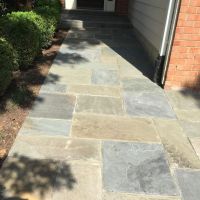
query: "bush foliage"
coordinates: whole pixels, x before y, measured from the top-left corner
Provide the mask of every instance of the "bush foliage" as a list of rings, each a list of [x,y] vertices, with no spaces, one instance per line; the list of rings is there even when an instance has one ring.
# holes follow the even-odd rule
[[[9,14],[4,17],[5,19],[0,22],[3,27],[2,31],[1,29],[1,34],[11,43],[17,52],[19,57],[19,63],[21,68],[27,68],[39,51],[39,41],[40,35],[37,33],[39,32],[36,25],[30,20],[27,16],[29,12],[14,12],[10,14]]]
[[[16,51],[13,48],[4,38],[0,38],[0,96],[3,94],[9,85],[12,79],[12,71],[17,70],[18,68],[18,64],[17,55]]]
[[[13,12],[4,16],[0,17],[0,94],[2,94],[10,83],[12,74],[12,70],[14,70],[18,67],[18,63],[20,69],[27,69],[30,65],[35,57],[41,50],[43,48],[48,47],[52,40],[58,21],[60,16],[61,6],[59,0],[36,0],[35,7],[33,11],[18,12]]]

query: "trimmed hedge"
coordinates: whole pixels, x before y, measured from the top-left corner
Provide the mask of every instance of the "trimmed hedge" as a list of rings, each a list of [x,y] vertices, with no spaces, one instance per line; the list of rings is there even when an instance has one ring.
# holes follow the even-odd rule
[[[58,23],[60,17],[61,5],[59,0],[37,0],[34,11],[18,12],[13,12],[2,17],[0,17],[0,96],[4,92],[10,83],[12,76],[12,71],[18,68],[23,69],[27,69],[30,65],[35,57],[41,50],[43,48],[48,47],[51,42]]]
[[[1,35],[2,35],[12,44],[14,48],[17,52],[19,57],[19,64],[21,69],[27,68],[29,64],[33,61],[34,57],[38,54],[40,45],[40,38],[39,31],[36,25],[27,17],[26,13],[29,14],[26,12],[14,12],[6,15],[2,21],[1,19],[1,24],[0,26],[3,27],[0,31],[1,31]]]
[[[53,9],[46,6],[44,7],[39,7],[35,9],[34,10],[35,13],[42,18],[45,23],[46,26],[43,37],[45,39],[43,44],[42,47],[47,47],[50,43],[52,40],[56,29],[57,23],[58,22],[57,15],[59,15],[59,13]]]
[[[0,97],[5,92],[10,83],[12,79],[12,71],[17,70],[18,70],[18,65],[17,54],[15,50],[13,48],[4,38],[0,38]]]
[[[55,9],[56,10],[61,10],[61,6],[62,8],[60,1],[58,0],[36,0],[35,5],[35,7],[42,7],[47,6]]]

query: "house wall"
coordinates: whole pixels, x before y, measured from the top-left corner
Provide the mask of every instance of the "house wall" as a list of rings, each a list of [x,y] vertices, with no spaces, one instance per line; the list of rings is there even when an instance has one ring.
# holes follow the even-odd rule
[[[65,0],[60,0],[62,7],[63,8],[65,8]]]
[[[136,35],[140,41],[141,41],[149,56],[152,62],[154,62],[159,53],[162,40],[163,36],[167,13],[169,2],[169,0],[130,0],[129,3],[129,16],[130,20],[134,27]]]
[[[116,0],[116,6],[115,10],[117,14],[122,15],[128,15],[128,10],[129,0]]]
[[[179,16],[172,48],[167,74],[165,85],[165,89],[174,89],[187,88],[196,89],[200,90],[200,0],[182,0]]]

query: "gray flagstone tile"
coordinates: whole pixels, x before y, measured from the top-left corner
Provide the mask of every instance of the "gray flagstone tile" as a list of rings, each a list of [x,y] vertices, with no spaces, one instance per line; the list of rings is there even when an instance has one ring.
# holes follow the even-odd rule
[[[168,197],[164,196],[157,196],[141,195],[137,195],[124,193],[108,192],[104,192],[103,195],[103,200],[182,200],[178,197],[171,197],[173,196]]]
[[[178,183],[181,190],[183,200],[199,200],[200,198],[200,171],[191,171],[182,169],[178,169],[176,172],[178,180]]]
[[[67,90],[67,85],[63,84],[55,83],[48,83],[48,80],[47,82],[43,84],[40,90],[40,94],[43,93],[51,93],[55,94],[58,93],[66,94]]]
[[[164,95],[156,92],[143,92],[135,93],[131,91],[125,91],[124,94],[124,99],[126,110],[127,113],[132,116],[147,116],[152,117],[171,118],[176,118],[175,114],[173,111],[166,98]]]
[[[72,119],[72,116],[74,108],[75,102],[75,98],[74,96],[66,95],[45,94],[40,94],[37,98],[29,114],[30,117],[45,118],[64,119]]]
[[[71,125],[71,121],[66,120],[62,119],[57,119],[39,118],[26,118],[26,119],[22,127],[19,132],[19,134],[26,135],[37,135],[56,136],[68,136],[70,132]]]
[[[113,70],[101,70],[97,69],[99,70],[93,70],[92,75],[92,83],[98,85],[119,85],[119,75],[117,71]]]
[[[147,79],[141,78],[133,78],[129,79],[126,79],[122,80],[122,85],[124,90],[126,91],[130,91],[135,93],[150,92],[156,92],[161,93],[162,91],[162,89],[157,85],[148,79],[146,78]]]
[[[104,190],[112,192],[122,192],[131,193],[146,194],[165,195],[174,196],[178,194],[177,190],[170,173],[169,167],[165,158],[165,154],[162,145],[156,144],[133,143],[117,142],[103,142],[103,178]]]

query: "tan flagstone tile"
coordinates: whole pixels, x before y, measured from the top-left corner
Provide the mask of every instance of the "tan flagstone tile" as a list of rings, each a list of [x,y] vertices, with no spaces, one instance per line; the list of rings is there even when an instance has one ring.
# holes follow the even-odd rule
[[[101,178],[101,169],[99,165],[91,165],[79,164],[75,163],[77,164],[72,164],[70,167],[73,174],[76,182],[71,189],[67,189],[64,187],[60,189],[62,190],[56,190],[56,187],[53,191],[53,200],[65,200],[63,199],[70,200],[101,200],[101,191],[102,187]]]
[[[200,103],[199,105],[200,94],[189,91],[167,91],[166,93],[169,100],[174,109],[192,110],[199,110]]]
[[[200,110],[185,110],[175,109],[175,113],[177,114],[178,119],[186,121],[196,122],[200,122]]]
[[[195,151],[197,154],[200,160],[200,138],[191,138],[190,140],[195,150]]]
[[[96,113],[100,114],[117,115],[123,115],[124,113],[123,107],[123,103],[121,98],[106,97],[92,96],[86,96],[80,95],[82,96],[78,96],[76,105],[75,110],[78,113]]]
[[[94,115],[88,115],[76,114],[73,121],[72,128],[72,137],[89,138],[104,139],[129,140],[138,141],[155,142],[159,142],[159,138],[153,125],[152,121],[148,119],[137,118],[117,117],[100,116]]]
[[[118,61],[120,76],[122,79],[125,78],[132,77],[136,77],[138,76],[143,77],[145,78],[140,71],[136,68],[130,63],[124,59],[120,57],[119,56]]]
[[[83,85],[71,85],[69,88],[68,92],[71,93],[75,94],[88,95],[92,95],[107,96],[116,97],[120,97],[120,88],[118,87],[103,86],[99,86]]]
[[[161,138],[161,140],[167,152],[170,159],[170,164],[173,166],[183,167],[190,168],[200,168],[200,161],[194,151],[188,139],[184,133],[183,132],[177,120],[162,120],[156,119],[155,122],[156,127]]]
[[[90,84],[91,82],[92,71],[88,69],[67,69],[63,67],[59,67],[61,68],[52,68],[49,73],[49,75],[47,76],[47,80],[48,82],[48,77],[52,76],[58,77],[57,78],[56,82],[60,83],[64,83],[68,85],[73,84]]]
[[[76,161],[99,162],[100,160],[101,145],[100,142],[96,141],[79,139],[72,139],[52,137],[47,137],[27,136],[18,136],[14,144],[9,153],[9,156],[14,156],[12,155],[17,154],[22,156],[26,156],[33,159],[50,159],[59,160]]]
[[[104,192],[103,195],[103,200],[180,200],[180,198],[178,197],[168,197],[162,196],[164,197],[158,196],[153,196],[145,195],[147,196],[142,196],[131,194],[124,193]]]
[[[19,199],[42,200],[51,200],[53,181],[55,180],[54,176],[58,175],[57,168],[59,164],[57,161],[47,160],[42,160],[32,159],[28,157],[16,154],[15,156],[9,157],[5,160],[1,169],[0,178],[0,184],[4,190],[5,197],[10,197],[7,199],[16,199],[13,197],[18,197]],[[59,177],[62,181],[66,178],[62,177]]]
[[[118,66],[117,57],[118,56],[112,57],[110,57],[103,55],[101,57],[101,62],[105,64],[110,64]]]

